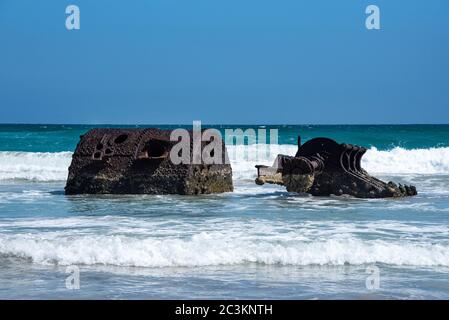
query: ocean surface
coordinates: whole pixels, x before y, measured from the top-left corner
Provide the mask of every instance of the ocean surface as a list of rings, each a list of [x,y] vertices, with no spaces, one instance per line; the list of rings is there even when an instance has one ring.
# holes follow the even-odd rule
[[[143,195],[64,196],[64,189],[68,166],[80,135],[89,130],[90,126],[64,125],[0,125],[0,299],[23,299],[48,298],[55,299],[102,298],[203,299],[207,298],[290,299],[449,299],[449,125],[345,126],[213,126],[221,130],[228,128],[278,129],[278,143],[270,148],[270,154],[255,159],[256,150],[262,145],[228,145],[233,171],[235,192],[205,196]],[[367,171],[384,180],[416,185],[419,196],[400,199],[357,199],[349,197],[315,197],[290,193],[280,186],[255,186],[255,164],[271,164],[278,153],[295,154],[298,133],[304,141],[314,137],[323,136],[369,148],[361,163]],[[79,269],[79,289],[67,288],[67,279],[75,274]],[[174,128],[179,126],[157,126],[163,128]]]

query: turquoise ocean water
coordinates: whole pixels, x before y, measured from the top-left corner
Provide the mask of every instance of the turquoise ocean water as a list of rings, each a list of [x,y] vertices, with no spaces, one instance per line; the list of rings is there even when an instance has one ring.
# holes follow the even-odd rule
[[[80,135],[93,127],[74,125],[0,125],[0,298],[284,298],[288,299],[345,298],[365,299],[412,298],[449,299],[449,125],[349,126],[212,126],[223,131],[228,128],[278,129],[278,142],[264,158],[254,158],[258,145],[228,146],[233,170],[235,192],[194,197],[178,196],[65,196],[63,192],[69,164]],[[255,164],[271,164],[278,153],[295,154],[298,133],[303,141],[324,135],[338,141],[362,145],[369,148],[362,165],[371,173],[382,179],[417,185],[419,196],[403,199],[356,199],[349,197],[314,197],[289,193],[281,186],[258,186],[254,184]],[[80,268],[80,290],[66,289],[69,266]],[[373,270],[378,274],[379,288],[373,288],[366,284]],[[248,156],[237,161],[235,154]],[[156,126],[163,128],[176,128],[180,126]]]

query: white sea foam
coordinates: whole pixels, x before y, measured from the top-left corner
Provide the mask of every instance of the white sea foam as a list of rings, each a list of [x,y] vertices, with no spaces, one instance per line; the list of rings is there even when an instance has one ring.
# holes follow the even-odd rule
[[[257,171],[254,165],[265,165],[272,166],[277,154],[294,155],[297,150],[297,146],[291,145],[262,145],[251,145],[247,146],[241,145],[231,146],[227,146],[228,153],[232,168],[234,180],[254,180],[257,174]]]
[[[449,227],[438,224],[427,224],[384,220],[374,221],[369,223],[348,221],[278,221],[259,219],[248,221],[237,221],[224,218],[219,218],[192,224],[177,220],[110,216],[106,217],[78,217],[51,219],[11,219],[3,221],[0,226],[5,231],[0,236],[0,256],[13,256],[29,259],[35,263],[65,265],[75,264],[150,267],[181,267],[215,265],[230,265],[252,263],[290,265],[332,265],[382,263],[395,265],[430,266],[449,266],[449,242],[440,240],[439,235],[447,234]],[[392,238],[391,234],[399,234],[402,236]]]
[[[0,152],[0,180],[18,180],[51,181],[63,181],[67,179],[68,168],[70,164],[72,152],[44,153],[22,152]]]
[[[332,265],[380,263],[395,265],[434,266],[449,266],[449,246],[429,243],[417,244],[410,242],[391,242],[380,240],[367,241],[355,238],[318,240],[310,242],[287,239],[272,241],[268,239],[239,239],[227,238],[225,233],[203,232],[186,239],[172,238],[140,238],[118,235],[96,235],[48,238],[44,235],[1,235],[0,240],[0,254],[14,256],[29,259],[35,263],[65,265],[77,264],[92,265],[97,264],[106,265],[144,267],[183,267],[217,265],[230,265],[250,263],[291,265]]]
[[[449,174],[449,147],[422,149],[406,149],[397,147],[387,151],[380,151],[374,147],[369,149],[362,159],[362,165],[367,171],[371,173],[391,175],[398,174]],[[229,152],[234,175],[238,179],[253,179],[256,175],[256,171],[254,167],[257,164],[272,165],[277,154],[295,155],[297,147],[293,145],[272,145],[269,154],[265,157],[257,157],[258,151],[262,148],[255,145],[249,146],[232,146],[228,147]],[[233,159],[232,154],[234,153],[240,155]],[[242,157],[245,153],[249,156],[246,158]]]
[[[449,147],[422,149],[412,149],[410,150],[397,147],[387,151],[381,151],[374,148],[369,149],[363,158],[362,166],[369,172],[395,174],[449,174]]]
[[[449,147],[422,149],[413,149],[409,150],[398,147],[387,151],[381,151],[373,147],[369,149],[363,159],[363,167],[369,172],[381,174],[449,174]],[[41,181],[65,181],[72,154],[71,152],[45,153],[19,152],[5,152],[0,152],[0,180],[12,180],[19,179]],[[297,149],[294,145],[249,145],[227,146],[235,180],[255,179],[256,173],[255,164],[271,165],[278,154],[294,155]]]

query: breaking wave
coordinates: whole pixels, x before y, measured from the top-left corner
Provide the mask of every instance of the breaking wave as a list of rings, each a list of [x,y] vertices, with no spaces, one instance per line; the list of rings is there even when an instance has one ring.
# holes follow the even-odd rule
[[[67,180],[68,168],[71,162],[72,152],[45,153],[22,152],[0,152],[0,180],[21,180],[44,181],[63,181]]]
[[[373,147],[369,149],[363,159],[363,166],[368,172],[388,174],[440,174],[449,173],[449,147],[410,150],[397,147],[387,151],[379,150]],[[65,181],[67,177],[67,171],[70,164],[72,153],[68,152],[47,153],[17,152],[2,151],[0,155],[0,180],[60,181]],[[235,179],[252,179],[256,176],[255,164],[261,164],[271,165],[277,154],[284,154],[291,155],[295,154],[297,147],[293,145],[253,145],[247,146],[240,145],[236,146],[228,146],[228,151],[232,166]]]
[[[211,232],[202,232],[187,239],[171,238],[160,239],[154,238],[139,239],[135,237],[114,235],[96,235],[53,238],[29,234],[4,236],[0,237],[0,256],[12,256],[26,259],[38,264],[65,265],[79,264],[84,265],[107,265],[131,267],[183,267],[244,264],[251,263],[274,265],[342,265],[346,264],[357,265],[375,263],[383,263],[393,265],[434,266],[449,266],[449,247],[430,243],[420,244],[403,242],[398,243],[381,240],[366,241],[355,238],[319,240],[311,242],[304,242],[293,239],[282,241],[269,241],[261,239],[254,241],[242,239],[226,239]]]
[[[363,159],[362,165],[368,172],[395,174],[449,174],[449,147],[422,149],[412,149],[410,150],[398,147],[385,151],[378,150],[374,147],[369,149]]]
[[[449,147],[422,149],[405,149],[400,147],[396,147],[390,150],[382,151],[372,147],[367,152],[362,159],[362,165],[369,173],[386,174],[449,174]],[[272,165],[277,154],[295,155],[298,146],[290,145],[276,145],[267,147],[269,151],[266,156],[257,156],[260,150],[264,151],[265,146],[260,146],[253,145],[249,146],[234,146],[228,147],[229,152],[234,175],[236,179],[255,178],[256,174],[255,165],[258,164]],[[237,154],[237,158],[232,157],[232,153]]]

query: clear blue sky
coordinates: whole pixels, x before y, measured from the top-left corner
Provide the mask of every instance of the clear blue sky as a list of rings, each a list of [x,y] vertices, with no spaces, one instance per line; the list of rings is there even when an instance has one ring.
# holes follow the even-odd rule
[[[130,1],[96,0],[0,0],[0,123],[107,123],[188,124],[195,119],[214,124],[263,124],[449,123],[449,0],[308,0],[134,0]],[[81,30],[69,31],[65,28],[65,7],[70,4],[79,5],[81,12]],[[365,7],[371,3],[381,8],[381,30],[366,30],[365,25]]]

